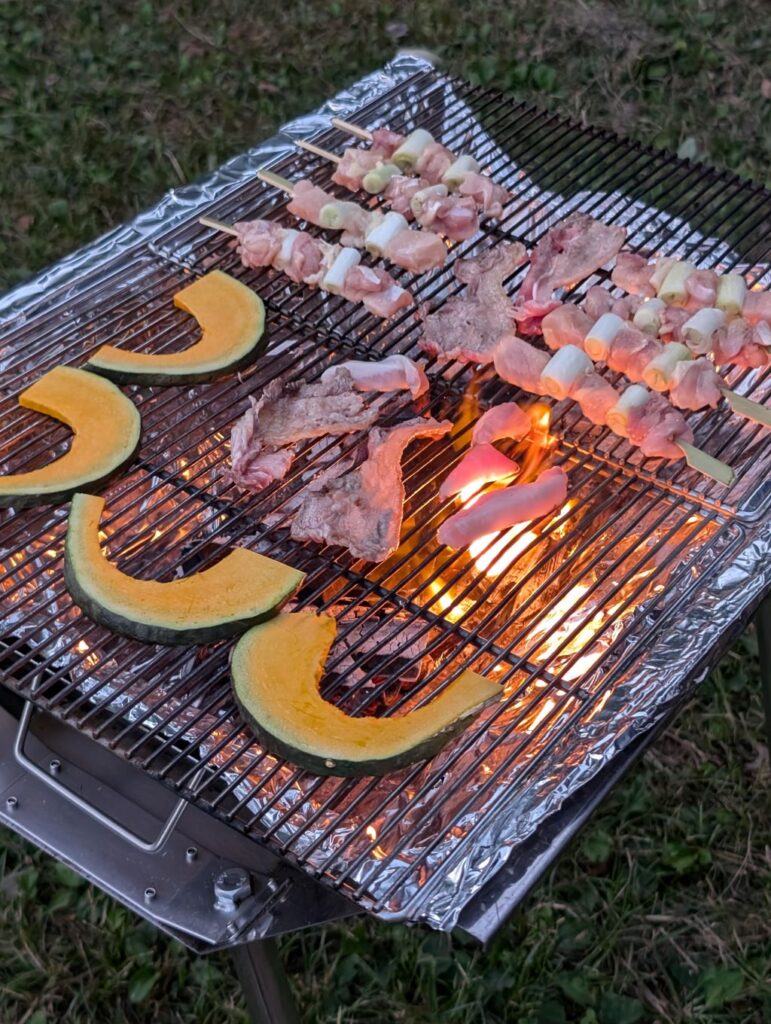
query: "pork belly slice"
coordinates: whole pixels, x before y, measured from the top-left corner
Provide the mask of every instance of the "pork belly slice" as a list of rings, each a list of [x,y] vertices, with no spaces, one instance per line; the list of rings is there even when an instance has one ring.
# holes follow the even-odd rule
[[[707,406],[714,407],[720,401],[724,384],[710,360],[703,356],[694,360],[684,360],[678,363],[674,370],[670,396],[673,404],[680,409],[697,410]]]
[[[418,344],[423,350],[443,360],[460,360],[473,363],[490,363],[493,359],[493,351],[502,335],[511,329],[513,306],[502,284],[524,261],[526,254],[524,247],[519,242],[498,246],[480,256],[456,262],[455,277],[468,286],[464,292],[447,300],[442,307],[434,312],[424,314],[423,332]]]
[[[511,479],[519,473],[519,467],[517,463],[488,443],[472,446],[443,481],[439,491],[439,497],[443,499],[460,493],[470,486],[475,485],[479,488],[488,483]]]
[[[618,253],[626,237],[626,228],[622,226],[609,226],[584,213],[575,212],[546,233],[531,253],[530,266],[517,298],[517,321],[526,322],[531,330],[537,323],[538,315],[546,315],[556,289],[573,284],[589,276]]]
[[[455,549],[463,547],[484,536],[507,529],[518,523],[527,522],[545,516],[563,503],[567,494],[567,475],[561,467],[553,467],[542,472],[533,483],[519,484],[483,495],[471,505],[457,512],[441,524],[438,533],[439,542]]]
[[[343,477],[317,485],[311,484],[304,500],[293,521],[290,536],[299,541],[307,540],[346,547],[354,557],[380,563],[396,550],[399,544],[405,494],[401,468],[401,458],[406,447],[417,438],[437,439],[452,429],[452,422],[417,417],[390,428],[373,427],[369,435],[367,460]]]
[[[295,452],[291,446],[304,439],[332,435],[342,435],[371,427],[381,411],[378,403],[366,403],[364,395],[358,390],[351,374],[342,367],[336,367],[335,372],[314,383],[286,383],[280,378],[268,383],[259,399],[250,396],[250,407],[234,425],[231,435],[231,468],[225,475],[242,488],[258,490],[285,476],[291,466]]]
[[[668,459],[679,459],[684,456],[677,444],[678,440],[693,443],[693,434],[681,413],[673,407],[663,395],[653,392],[646,403],[630,410],[627,428],[629,440],[633,445],[638,446],[646,457],[660,457]]]
[[[481,416],[475,425],[472,432],[472,444],[477,445],[488,444],[500,439],[506,438],[514,440],[519,440],[527,436],[531,429],[532,425],[530,418],[524,410],[515,402],[506,402],[492,407]]]

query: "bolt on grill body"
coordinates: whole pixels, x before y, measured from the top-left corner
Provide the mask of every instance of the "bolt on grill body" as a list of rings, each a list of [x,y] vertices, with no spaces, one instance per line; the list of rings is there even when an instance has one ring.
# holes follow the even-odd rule
[[[625,746],[644,687],[629,685],[694,602],[738,552],[768,511],[771,444],[761,428],[720,409],[688,415],[699,446],[734,466],[738,479],[729,491],[681,464],[642,459],[626,442],[585,421],[571,402],[551,404],[552,458],[569,472],[569,500],[558,513],[476,548],[474,553],[439,549],[435,529],[453,506],[436,498],[439,483],[469,444],[472,419],[449,441],[416,444],[402,461],[407,496],[401,547],[381,566],[357,562],[345,552],[290,540],[287,527],[298,495],[318,471],[348,457],[364,436],[308,441],[286,479],[258,494],[239,493],[224,477],[230,429],[247,401],[274,378],[313,379],[342,359],[417,353],[418,326],[411,310],[384,324],[343,300],[294,285],[277,272],[244,270],[228,239],[198,225],[201,213],[230,222],[258,217],[285,218],[285,199],[254,178],[242,178],[211,200],[203,192],[185,215],[113,260],[107,259],[73,292],[63,289],[4,331],[1,466],[15,472],[43,464],[66,445],[66,430],[16,407],[16,395],[44,371],[62,362],[80,365],[105,342],[156,353],[192,344],[197,328],[170,300],[191,277],[218,267],[246,282],[263,296],[271,342],[267,355],[237,377],[191,388],[127,389],[144,417],[140,458],[109,490],[102,528],[108,555],[126,572],[157,580],[208,567],[231,545],[244,544],[308,573],[297,605],[335,613],[340,626],[323,685],[324,696],[353,715],[390,715],[424,704],[467,667],[500,681],[504,697],[434,759],[380,779],[320,779],[264,752],[243,725],[231,697],[225,644],[181,650],[149,647],[114,635],[82,616],[64,589],[61,569],[66,509],[0,512],[0,584],[3,606],[2,663],[9,688],[107,747],[190,802],[375,914],[451,928],[471,896],[532,830],[528,807],[557,808],[559,787],[602,742]],[[514,195],[501,222],[487,222],[471,240],[451,246],[448,268],[419,277],[394,274],[419,302],[440,303],[457,291],[452,263],[508,240],[533,247],[548,229],[576,208],[627,228],[631,248],[673,254],[725,271],[738,268],[754,286],[768,287],[771,250],[771,195],[760,187],[593,130],[424,69],[351,115],[364,127],[427,128],[451,148],[470,153]],[[422,411],[441,419],[524,395],[484,371],[429,361],[430,395]],[[291,151],[272,166],[283,175],[329,185],[330,167],[307,153]],[[501,849],[467,892],[452,894],[452,872],[478,856],[495,836]],[[732,371],[728,384],[757,402],[767,400],[771,387],[768,371]],[[332,128],[314,134],[314,142],[338,152],[352,140]],[[412,404],[404,397],[389,406],[389,423],[409,415]],[[574,288],[574,297],[608,276],[601,272]],[[514,295],[527,268],[523,266],[507,283]],[[511,824],[512,808],[522,815],[522,835]]]

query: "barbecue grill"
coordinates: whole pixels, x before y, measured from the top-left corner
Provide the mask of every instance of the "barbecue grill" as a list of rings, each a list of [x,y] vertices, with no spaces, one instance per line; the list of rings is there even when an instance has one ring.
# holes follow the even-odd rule
[[[361,913],[489,938],[611,787],[673,716],[771,587],[770,442],[761,429],[722,410],[690,415],[698,445],[735,467],[737,480],[729,490],[683,465],[642,458],[626,442],[585,421],[570,402],[552,404],[549,457],[569,472],[569,500],[546,528],[516,530],[475,553],[445,551],[436,545],[437,483],[467,443],[475,413],[517,390],[465,366],[429,364],[431,415],[468,422],[450,441],[416,444],[403,461],[407,500],[401,548],[378,567],[333,549],[291,541],[286,527],[298,495],[317,471],[345,457],[362,438],[310,442],[285,480],[256,495],[238,493],[222,474],[230,428],[252,394],[279,375],[309,380],[343,359],[415,353],[418,328],[411,310],[384,324],[340,299],[294,285],[273,271],[244,270],[226,238],[198,224],[202,213],[226,221],[282,217],[285,199],[254,176],[266,162],[287,178],[307,177],[327,187],[330,168],[293,144],[301,136],[337,152],[349,141],[328,123],[335,113],[366,127],[427,128],[453,149],[470,152],[515,196],[504,217],[452,249],[448,269],[401,281],[419,300],[438,305],[455,291],[452,262],[509,240],[532,247],[547,229],[575,208],[627,227],[631,248],[685,256],[700,265],[740,270],[758,288],[771,283],[771,193],[734,177],[566,120],[440,74],[414,57],[402,57],[195,187],[170,193],[157,207],[8,296],[3,303],[3,470],[21,471],[44,463],[66,445],[66,430],[16,407],[16,395],[42,372],[62,362],[78,365],[105,342],[153,352],[190,345],[196,328],[169,300],[192,277],[220,267],[255,288],[265,301],[271,350],[240,377],[189,388],[128,388],[141,410],[145,432],[138,462],[109,488],[103,531],[110,557],[126,572],[160,580],[209,566],[226,545],[245,544],[308,573],[297,604],[334,612],[340,627],[322,692],[349,713],[389,715],[423,703],[467,667],[499,680],[505,697],[435,758],[383,778],[319,779],[263,752],[236,712],[228,679],[228,644],[178,649],[149,647],[114,635],[79,614],[62,584],[62,546],[66,508],[0,512],[2,718],[6,755],[0,767],[2,820],[196,951],[233,948],[254,1014],[275,1022],[290,1016],[269,939],[285,931]],[[729,386],[762,403],[771,389],[768,371],[733,371]],[[515,293],[526,267],[507,283]],[[576,291],[606,278],[601,271]]]

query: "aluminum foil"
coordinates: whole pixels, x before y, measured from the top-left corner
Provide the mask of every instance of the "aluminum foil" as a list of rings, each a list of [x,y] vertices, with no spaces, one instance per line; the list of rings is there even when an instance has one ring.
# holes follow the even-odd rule
[[[164,696],[163,711],[145,723],[163,730],[165,722],[206,745],[224,781],[235,782],[246,807],[313,872],[333,879],[344,869],[349,885],[362,887],[358,899],[386,919],[421,921],[436,929],[452,930],[464,906],[505,863],[513,849],[636,737],[662,719],[691,690],[693,679],[771,586],[771,525],[762,517],[769,495],[760,490],[767,467],[762,459],[744,474],[736,502],[750,495],[752,515],[733,517],[730,508],[691,506],[702,532],[684,562],[667,567],[659,560],[648,586],[642,578],[632,606],[614,621],[599,619],[612,597],[612,579],[599,586],[591,599],[580,595],[552,632],[527,639],[543,642],[546,651],[578,631],[581,644],[550,663],[570,683],[571,665],[580,657],[581,698],[502,662],[509,704],[486,712],[487,728],[467,750],[462,735],[424,770],[355,783],[348,799],[351,812],[338,819],[324,811],[326,802],[342,785],[337,779],[317,783],[252,752],[241,755],[238,744],[219,744],[227,729],[217,717],[184,700],[190,677],[222,670],[223,652],[148,652],[124,672],[120,654],[123,642],[97,630],[92,641],[79,640],[77,612],[65,605],[59,558],[65,511],[53,512],[49,529],[30,546],[0,553],[0,562],[14,573],[15,597],[4,597],[1,615],[4,629],[58,654],[62,677],[75,680],[84,696],[108,698],[134,720]],[[310,114],[287,125],[274,138],[229,161],[206,181],[170,192],[156,207],[79,251],[0,300],[0,321],[11,331],[100,284],[109,295],[109,269],[130,256],[135,262],[134,285],[140,291],[158,276],[159,261],[181,271],[194,254],[190,244],[155,245],[199,208],[238,191],[258,167],[294,152],[294,140],[328,127],[330,115],[348,116],[428,64],[419,58],[403,55]],[[168,478],[130,475],[114,489],[107,532],[119,528],[122,511],[139,493],[150,518],[166,517],[166,538],[189,543],[192,521],[197,537],[260,546],[251,538],[223,534],[220,520],[204,503],[177,525]],[[686,243],[730,266],[737,263],[728,245],[616,193],[594,196],[578,192],[572,206],[582,207],[591,199],[597,216],[614,213],[627,223],[643,214],[647,216],[652,245],[674,250]],[[202,435],[196,465],[201,484],[217,493],[220,452]],[[26,581],[43,566],[46,601],[35,620],[20,614]],[[540,231],[549,218],[535,212],[556,199],[521,172],[518,189],[528,198]],[[654,510],[628,533],[631,544],[639,534],[655,552]],[[218,392],[189,390],[189,401],[216,417]],[[421,797],[419,787],[445,764],[450,793],[435,784]],[[273,349],[274,358],[304,358],[293,338]],[[395,619],[408,644],[421,643],[404,618]],[[330,319],[344,329],[348,314],[332,303]],[[453,791],[452,780],[467,770],[471,781]],[[544,712],[543,690],[549,685],[556,701]],[[504,152],[492,150],[491,165],[509,160]],[[482,658],[477,669],[495,671],[495,660]],[[528,742],[520,757],[509,757],[520,739]],[[167,467],[170,475],[187,470],[179,460]],[[313,817],[314,825],[298,834],[297,823]],[[276,774],[254,794],[267,769]],[[768,269],[761,267],[757,279],[767,284]],[[0,350],[2,366],[16,357]],[[567,446],[563,458],[578,460]],[[169,431],[161,416],[156,430]],[[388,797],[384,813],[374,810]],[[403,351],[412,343],[404,334]]]

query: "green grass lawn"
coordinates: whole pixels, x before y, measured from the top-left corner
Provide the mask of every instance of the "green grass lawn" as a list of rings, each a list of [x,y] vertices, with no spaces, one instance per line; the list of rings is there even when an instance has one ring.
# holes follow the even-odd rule
[[[0,13],[0,289],[11,286],[156,200],[169,187],[195,179],[389,57],[399,45],[431,48],[456,72],[549,108],[767,181],[771,151],[771,38],[768,2],[534,0],[402,3],[338,2],[103,3],[77,0],[62,5],[4,0]],[[692,1022],[761,1022],[771,1019],[771,843],[768,753],[764,745],[754,637],[749,633],[724,660],[677,726],[661,740],[487,951],[434,934],[361,922],[290,937],[281,944],[306,1021],[316,1024],[454,1024]],[[246,1019],[228,958],[196,959],[31,847],[6,833],[1,841],[0,1024],[121,1024],[125,1022],[234,1022]]]

